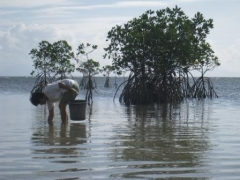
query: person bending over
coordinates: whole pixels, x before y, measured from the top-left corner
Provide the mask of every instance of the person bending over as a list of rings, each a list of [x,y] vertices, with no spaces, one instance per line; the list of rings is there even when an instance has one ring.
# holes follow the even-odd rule
[[[66,109],[66,107],[70,101],[72,101],[75,99],[79,92],[79,86],[77,82],[71,79],[62,79],[64,80],[59,80],[49,84],[44,88],[43,92],[36,92],[31,94],[31,96],[30,100],[33,105],[38,106],[38,104],[43,105],[47,103],[48,108],[49,112],[48,118],[48,122],[51,126],[54,116],[54,110],[55,102],[59,101],[59,107],[61,115],[62,124],[66,124],[68,120],[68,115]]]

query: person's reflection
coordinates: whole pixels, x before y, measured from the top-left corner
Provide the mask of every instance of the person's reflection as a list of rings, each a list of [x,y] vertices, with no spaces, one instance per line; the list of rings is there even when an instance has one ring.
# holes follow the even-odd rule
[[[85,124],[75,123],[73,123],[69,125],[70,126],[65,125],[58,128],[51,126],[40,128],[32,135],[32,142],[36,147],[40,147],[35,149],[35,153],[42,152],[50,154],[76,155],[76,154],[82,153],[78,150],[82,148],[79,145],[87,142],[86,129],[86,128]]]

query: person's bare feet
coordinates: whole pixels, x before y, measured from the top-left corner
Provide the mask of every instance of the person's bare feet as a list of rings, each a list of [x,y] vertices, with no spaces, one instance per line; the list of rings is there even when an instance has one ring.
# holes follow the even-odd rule
[[[68,121],[66,120],[64,121],[62,121],[61,125],[67,125]]]

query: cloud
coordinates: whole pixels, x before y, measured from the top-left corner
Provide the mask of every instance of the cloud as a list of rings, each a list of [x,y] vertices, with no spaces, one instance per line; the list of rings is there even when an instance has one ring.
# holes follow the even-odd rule
[[[135,1],[131,0],[133,1],[121,1],[111,4],[105,6],[108,7],[122,8],[133,7],[163,7],[176,4],[177,3],[191,2],[195,2],[199,0],[176,0],[160,1],[138,1],[140,0]]]
[[[96,21],[94,20],[91,21],[87,21],[89,24],[82,25],[86,28],[79,27],[78,25],[74,25],[65,27],[58,26],[54,27],[47,25],[32,24],[28,25],[21,23],[17,25],[13,26],[6,32],[0,31],[0,55],[1,53],[0,62],[1,63],[0,70],[0,76],[29,76],[33,69],[32,64],[32,60],[29,54],[32,48],[38,48],[39,43],[43,40],[46,40],[51,43],[56,42],[60,40],[66,40],[70,46],[72,46],[74,52],[76,52],[77,46],[81,43],[88,43],[100,46],[95,52],[90,55],[90,58],[100,62],[101,66],[112,63],[111,62],[103,59],[103,53],[104,55],[103,47],[106,46],[106,33],[109,29],[99,21],[97,25],[99,31],[91,25]],[[105,23],[114,21],[111,18]],[[90,27],[92,26],[92,30]]]
[[[90,8],[122,8],[137,7],[141,7],[160,6],[160,7],[165,6],[168,4],[169,4],[169,2],[163,1],[120,1],[122,2],[117,2],[112,4],[104,5],[93,6]]]
[[[0,70],[0,75],[16,75],[20,73],[20,75],[29,75],[32,69],[32,61],[29,55],[30,50],[37,47],[39,43],[43,40],[47,39],[52,42],[54,39],[58,39],[59,36],[56,29],[49,27],[44,25],[40,26],[36,24],[26,25],[22,23],[12,27],[8,31],[4,32],[0,32],[0,55],[1,53],[0,62],[1,63]]]
[[[106,2],[99,1],[98,4],[94,5],[83,5],[90,3],[85,1],[81,1],[61,0],[56,0],[52,1],[46,0],[23,0],[19,1],[13,0],[1,0],[0,3],[0,7],[13,7],[18,8],[22,7],[27,8],[45,6],[45,7],[50,6],[61,6],[65,5],[66,7],[69,6],[74,5],[70,8],[72,9],[76,8],[77,9],[86,9],[107,8],[114,8],[139,7],[160,6],[165,6],[169,4],[184,3],[195,2],[200,0],[178,0],[158,1],[153,1],[155,0],[149,1],[140,0],[122,1],[111,1],[115,3],[113,3],[103,4]]]
[[[117,24],[122,24],[142,14],[148,8],[157,9],[167,6],[172,8],[176,5],[186,5],[183,10],[188,14],[202,10],[207,16],[214,18],[214,22],[215,27],[210,37],[214,40],[211,44],[222,65],[212,73],[231,71],[238,72],[240,66],[238,62],[240,58],[237,49],[240,49],[239,41],[232,42],[239,38],[238,27],[236,19],[238,11],[237,6],[231,5],[226,17],[221,11],[210,10],[205,8],[207,2],[211,5],[215,5],[213,1],[208,1],[203,2],[199,0],[178,0],[160,1],[154,0],[146,1],[142,0],[120,1],[91,1],[57,0],[53,1],[45,0],[24,0],[20,1],[12,0],[0,0],[0,7],[0,60],[0,75],[17,75],[20,70],[22,74],[29,75],[32,69],[32,61],[29,53],[32,48],[37,48],[38,44],[43,40],[54,42],[60,40],[66,40],[72,47],[75,51],[79,43],[86,42],[100,46],[90,57],[98,61],[103,65],[112,63],[101,58],[104,53],[103,47],[106,47],[106,41],[107,33],[111,28]],[[236,7],[232,13],[232,6]],[[223,7],[219,5],[219,10]],[[221,12],[219,15],[217,12]]]
[[[4,33],[3,31],[1,34],[0,41],[3,45],[5,49],[5,50],[10,49],[20,51],[24,50],[30,47],[28,46],[37,42],[38,42],[43,39],[51,37],[50,38],[51,40],[51,38],[56,36],[55,31],[52,30],[54,29],[50,27],[45,25],[41,25],[41,26],[36,24],[26,25],[22,23],[16,25],[11,27],[8,31]]]
[[[1,0],[0,2],[0,6],[1,8],[6,7],[22,7],[20,8],[24,7],[26,8],[30,7],[45,6],[59,4],[63,4],[63,5],[68,3],[70,1],[68,0],[56,0],[52,1],[46,0],[20,0],[22,1],[16,0],[18,1],[14,0]]]
[[[210,40],[209,41],[210,45],[211,44],[213,51],[214,49],[215,54],[218,58],[221,65],[212,71],[207,72],[207,76],[228,77],[238,77],[240,76],[239,71],[240,63],[239,58],[240,60],[240,51],[239,53],[240,45],[240,39],[234,42],[229,46],[227,46],[223,45],[216,41]]]
[[[222,65],[227,69],[231,69],[231,71],[239,72],[240,62],[240,50],[239,52],[240,46],[240,39],[236,41],[226,49],[225,49],[221,55],[222,61],[223,61]]]
[[[83,1],[82,1],[58,0],[51,1],[47,0],[24,0],[24,3],[19,3],[18,1],[12,0],[1,0],[0,3],[0,7],[19,8],[23,9],[28,8],[28,9],[38,7],[43,10],[42,12],[54,13],[59,12],[77,10],[93,10],[97,9],[114,8],[121,8],[146,7],[163,7],[180,3],[184,3],[195,2],[199,0],[179,0],[159,1],[138,1],[140,0],[134,1],[135,0],[127,1],[112,1],[112,3],[107,3],[99,1],[100,2],[93,5],[87,5],[90,4]],[[32,9],[35,10],[37,9]]]

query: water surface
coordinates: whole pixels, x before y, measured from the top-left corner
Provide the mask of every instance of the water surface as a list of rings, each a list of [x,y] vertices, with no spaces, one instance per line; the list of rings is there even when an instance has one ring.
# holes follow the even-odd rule
[[[36,107],[31,105],[29,101],[29,93],[34,83],[34,79],[25,77],[0,77],[0,110],[1,120],[0,143],[0,180],[11,179],[37,179],[41,180],[58,179],[178,179],[190,180],[225,179],[240,179],[240,159],[239,155],[240,149],[240,126],[239,122],[240,112],[240,98],[239,94],[240,86],[240,78],[212,78],[213,83],[220,98],[201,101],[193,100],[173,105],[167,104],[147,106],[135,106],[127,107],[119,104],[118,100],[113,101],[115,88],[103,88],[104,78],[98,78],[98,88],[93,97],[94,102],[92,107],[87,107],[87,117],[86,121],[76,122],[70,121],[67,126],[62,126],[58,109],[55,117],[53,126],[48,126],[46,107],[42,106]],[[78,99],[84,98],[84,92],[82,89]],[[119,84],[123,79],[118,79]]]

